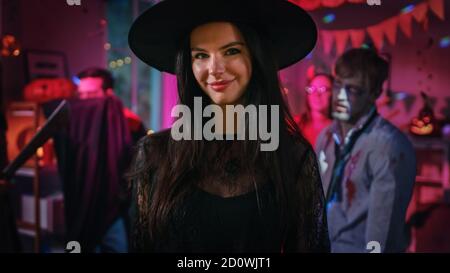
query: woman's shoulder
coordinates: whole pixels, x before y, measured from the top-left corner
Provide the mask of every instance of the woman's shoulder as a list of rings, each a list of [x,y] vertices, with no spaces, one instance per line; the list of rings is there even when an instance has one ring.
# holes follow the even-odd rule
[[[290,134],[293,140],[293,145],[292,150],[296,156],[296,159],[302,161],[313,158],[315,157],[315,153],[313,148],[311,144],[309,142],[302,134],[298,133],[294,134]]]
[[[136,161],[151,161],[158,162],[163,156],[167,154],[168,141],[169,143],[171,135],[170,133],[170,129],[167,129],[153,133],[149,133],[138,141],[135,148],[136,156]]]
[[[167,145],[168,142],[170,137],[170,129],[166,129],[156,132],[148,132],[146,136],[142,137],[137,143],[138,147]]]

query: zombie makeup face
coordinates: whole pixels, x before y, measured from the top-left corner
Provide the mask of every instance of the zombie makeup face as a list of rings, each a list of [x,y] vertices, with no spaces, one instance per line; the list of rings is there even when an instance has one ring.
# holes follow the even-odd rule
[[[368,111],[374,104],[375,98],[367,88],[364,88],[362,77],[358,76],[349,78],[342,78],[337,76],[333,84],[333,93],[332,116],[337,120],[350,123],[354,123]]]

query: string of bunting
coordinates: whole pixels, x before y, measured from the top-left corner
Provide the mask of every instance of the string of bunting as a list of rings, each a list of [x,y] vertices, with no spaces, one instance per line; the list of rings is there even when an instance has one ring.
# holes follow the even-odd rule
[[[429,18],[428,16],[430,12],[434,13],[439,19],[444,20],[444,0],[427,0],[416,5],[407,12],[402,12],[399,14],[374,25],[358,29],[328,30],[320,30],[319,37],[323,47],[324,54],[330,54],[334,44],[335,44],[337,56],[343,53],[349,40],[350,40],[352,47],[361,47],[365,40],[367,34],[372,41],[375,47],[379,50],[383,47],[385,39],[392,45],[396,44],[398,30],[399,28],[406,37],[411,38],[412,36],[412,19],[413,19],[423,26],[424,30],[427,31],[429,26]]]
[[[356,4],[365,3],[368,1],[366,0],[291,0],[289,1],[299,6],[308,11],[311,11],[320,8],[324,7],[327,8],[335,8],[345,3],[351,3]]]

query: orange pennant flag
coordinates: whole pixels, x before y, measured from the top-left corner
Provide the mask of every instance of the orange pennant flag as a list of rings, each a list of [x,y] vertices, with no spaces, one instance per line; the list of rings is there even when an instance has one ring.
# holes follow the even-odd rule
[[[324,30],[320,31],[320,32],[323,45],[323,50],[325,54],[330,54],[334,39],[334,36],[332,31],[329,31]]]
[[[411,13],[412,13],[413,17],[415,18],[418,23],[423,22],[423,19],[424,21],[428,10],[428,4],[426,3],[421,3],[414,8]]]
[[[374,26],[372,26],[367,28],[369,35],[374,43],[374,44],[378,51],[379,51],[382,49],[384,40],[383,29],[383,28],[382,24],[378,24]]]
[[[349,30],[351,42],[353,48],[360,48],[363,43],[365,38],[365,34],[364,30],[360,29],[353,29]]]
[[[345,30],[342,30],[338,31],[334,31],[335,38],[336,44],[336,52],[338,56],[342,54],[344,51],[346,47],[349,36],[349,31]]]
[[[444,4],[443,0],[430,0],[429,3],[429,7],[441,20],[445,20],[444,11]]]
[[[406,13],[408,14],[401,14],[398,18],[399,26],[402,31],[405,35],[406,37],[411,38],[412,36],[412,28],[411,23],[412,17],[410,13]]]
[[[391,45],[395,45],[396,44],[397,30],[398,22],[398,18],[396,17],[392,17],[394,18],[387,19],[383,24],[384,32],[388,40]]]

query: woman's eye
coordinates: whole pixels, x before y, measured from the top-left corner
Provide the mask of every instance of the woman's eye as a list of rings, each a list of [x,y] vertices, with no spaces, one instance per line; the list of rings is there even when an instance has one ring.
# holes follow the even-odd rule
[[[203,59],[208,57],[208,55],[204,53],[198,53],[194,55],[194,58],[197,59]]]
[[[241,51],[239,49],[235,48],[229,48],[231,49],[227,49],[225,53],[225,55],[232,55],[239,54]]]

